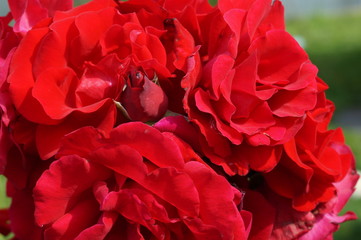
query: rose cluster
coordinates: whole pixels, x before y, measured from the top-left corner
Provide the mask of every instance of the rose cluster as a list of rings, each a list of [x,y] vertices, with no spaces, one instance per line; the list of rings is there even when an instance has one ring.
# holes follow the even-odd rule
[[[5,235],[11,232],[14,239],[25,240],[119,239],[134,240],[188,240],[299,239],[304,240],[331,239],[341,222],[357,218],[351,211],[339,217],[341,210],[353,192],[358,179],[353,154],[345,144],[342,129],[330,130],[328,126],[334,110],[333,103],[325,97],[326,84],[317,75],[317,68],[297,41],[285,30],[283,5],[279,0],[219,0],[217,6],[211,6],[207,0],[93,0],[77,7],[69,0],[9,0],[10,14],[0,18],[0,173],[7,177],[7,194],[12,200],[11,207],[0,211],[0,232]]]

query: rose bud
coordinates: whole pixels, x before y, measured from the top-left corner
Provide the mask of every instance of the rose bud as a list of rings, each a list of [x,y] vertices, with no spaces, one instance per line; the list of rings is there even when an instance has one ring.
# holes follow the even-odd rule
[[[130,119],[134,121],[140,121],[144,122],[151,121],[156,121],[160,119],[165,113],[167,109],[168,103],[167,97],[159,85],[157,85],[157,76],[152,81],[140,71],[132,71],[127,80],[127,85],[122,95],[121,101],[123,106],[126,110],[128,114]]]

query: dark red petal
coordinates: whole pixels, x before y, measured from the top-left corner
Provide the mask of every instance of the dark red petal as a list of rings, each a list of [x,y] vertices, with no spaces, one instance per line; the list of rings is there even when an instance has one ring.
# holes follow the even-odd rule
[[[35,211],[35,215],[36,221],[39,225],[50,224],[63,216],[67,213],[71,211],[73,207],[83,200],[81,197],[86,190],[91,189],[93,184],[97,181],[103,180],[109,177],[110,171],[99,165],[92,163],[90,163],[86,160],[75,155],[71,155],[69,156],[63,157],[51,164],[49,170],[45,171],[39,179],[34,189]],[[68,221],[65,218],[64,221]]]
[[[134,87],[128,86],[122,94],[122,103],[128,113],[130,117],[133,121],[140,121],[144,122],[151,121],[156,121],[163,117],[167,109],[168,103],[167,97],[160,86],[151,81],[147,79],[144,79],[144,84],[141,86],[133,88]]]
[[[32,195],[31,189],[25,189],[23,190],[17,190],[12,196],[12,201],[9,214],[10,214],[10,219],[11,231],[15,234],[16,238],[21,239],[38,240],[42,240],[42,231],[40,227],[36,223],[34,219],[34,201]]]
[[[97,240],[101,240],[106,239],[107,236],[113,227],[118,218],[118,214],[113,212],[104,212],[99,219],[98,223],[82,231],[75,239],[76,240],[90,240],[88,239]]]
[[[243,203],[244,209],[250,211],[252,214],[252,225],[250,234],[249,239],[252,240],[258,240],[269,239],[271,235],[276,217],[276,209],[259,193],[251,190],[247,190],[245,194]]]
[[[44,238],[47,239],[62,240],[73,239],[86,228],[96,223],[98,219],[99,215],[97,210],[99,206],[95,200],[91,198],[86,198],[79,202],[74,206],[66,213],[59,218],[50,226],[45,229],[44,234]]]
[[[107,197],[104,202],[102,206],[102,210],[109,211],[117,212],[129,221],[138,224],[142,225],[152,232],[155,236],[160,238],[163,232],[162,226],[157,224],[150,214],[149,210],[148,210],[146,205],[140,200],[136,194],[132,193],[132,191],[127,189],[123,189],[118,192],[111,192]]]
[[[235,203],[233,201],[235,193],[231,186],[226,179],[218,175],[203,164],[196,162],[187,162],[185,168],[186,172],[191,176],[198,191],[200,199],[200,215],[202,220],[206,224],[214,226],[220,231],[224,239],[245,239],[245,225]]]
[[[110,134],[110,139],[118,144],[122,144],[127,145],[133,148],[137,151],[143,156],[155,164],[160,167],[166,167],[173,166],[177,168],[182,169],[184,165],[184,161],[181,157],[181,154],[176,144],[172,141],[164,136],[157,130],[145,124],[137,122],[133,122],[131,123],[123,124],[114,129]]]
[[[100,103],[101,107],[96,111],[85,114],[80,111],[75,111],[61,123],[57,125],[38,125],[36,132],[36,145],[39,153],[42,159],[47,159],[56,154],[60,146],[60,143],[63,137],[67,134],[84,126],[91,126],[99,128],[101,131],[108,132],[112,129],[115,123],[116,117],[116,109],[114,103],[111,99],[106,99]],[[98,108],[98,106],[94,105],[90,107]],[[50,131],[53,134],[49,134]],[[86,110],[88,108],[83,108]]]

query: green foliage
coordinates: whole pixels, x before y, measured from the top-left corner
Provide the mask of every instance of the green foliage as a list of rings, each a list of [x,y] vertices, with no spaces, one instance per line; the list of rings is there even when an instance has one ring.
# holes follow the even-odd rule
[[[354,129],[344,128],[344,133],[346,141],[346,142],[351,148],[353,152],[356,159],[356,168],[360,170],[361,170],[361,150],[360,146],[361,142],[361,129]]]
[[[217,1],[218,0],[209,0],[210,4],[212,5],[216,5]]]
[[[6,178],[4,176],[0,175],[0,209],[7,208],[10,204],[10,199],[6,197]]]
[[[74,6],[78,6],[88,2],[91,0],[74,0]]]
[[[0,175],[0,209],[1,209],[9,207],[11,199],[10,201],[10,199],[6,197],[6,178],[4,176]],[[4,237],[4,236],[0,234],[0,240],[5,240],[10,239],[11,236]]]
[[[74,0],[74,5],[77,6],[78,6],[85,3],[91,1],[89,0]],[[210,4],[215,5],[217,2],[217,0],[209,0]],[[123,1],[125,0],[121,0]]]
[[[12,239],[13,238],[13,234],[9,234],[8,236],[3,236],[1,233],[0,235],[0,240],[5,240]]]

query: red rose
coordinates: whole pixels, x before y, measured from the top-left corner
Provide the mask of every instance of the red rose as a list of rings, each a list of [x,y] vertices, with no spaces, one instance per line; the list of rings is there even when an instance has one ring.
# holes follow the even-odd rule
[[[159,85],[167,85],[171,78],[180,79],[187,73],[187,58],[194,55],[195,49],[192,36],[173,15],[179,14],[184,8],[176,9],[166,1],[129,1],[125,3],[107,0],[96,0],[66,12],[55,12],[54,17],[43,20],[36,25],[25,35],[13,57],[9,78],[11,95],[16,108],[27,121],[21,121],[14,129],[15,135],[21,135],[18,130],[30,125],[34,128],[34,134],[29,134],[35,139],[23,138],[21,144],[30,145],[34,140],[41,158],[46,159],[54,155],[58,148],[60,139],[66,134],[83,126],[93,126],[108,132],[115,124],[129,120],[154,121],[162,117],[167,109],[167,97]],[[117,106],[123,114],[117,114]],[[166,11],[166,5],[170,8],[170,12]],[[167,91],[168,96],[174,93]]]
[[[252,213],[252,225],[249,237],[249,240],[267,239],[278,240],[278,239],[291,240],[297,239],[302,235],[311,230],[316,220],[314,213],[310,211],[303,212],[295,210],[292,205],[292,200],[281,196],[274,192],[266,183],[261,173],[253,172],[246,177],[237,175],[230,178],[230,182],[234,185],[240,187],[244,190],[243,209]]]
[[[317,68],[311,64],[307,55],[292,36],[284,30],[283,15],[283,8],[280,1],[263,0],[247,1],[240,1],[220,0],[217,8],[208,16],[204,26],[204,37],[207,41],[204,45],[206,52],[200,52],[203,61],[202,76],[199,80],[185,79],[182,84],[187,90],[185,102],[185,107],[191,121],[197,124],[205,137],[209,146],[206,151],[213,162],[222,165],[229,174],[235,173],[246,174],[249,168],[259,171],[269,171],[278,163],[279,149],[272,147],[289,141],[295,135],[302,125],[306,111],[313,109],[316,103],[317,85],[316,80]],[[264,152],[262,157],[258,152]]]
[[[345,176],[345,172],[350,166],[350,159],[353,157],[351,151],[344,145],[342,131],[338,130],[317,135],[319,145],[320,144],[324,145],[312,153],[312,149],[304,149],[298,145],[293,140],[285,145],[285,152],[278,166],[269,173],[265,174],[265,178],[272,189],[281,195],[295,200],[293,203],[295,208],[301,211],[308,211],[314,208],[318,203],[330,200],[335,195],[335,190],[333,183],[341,180]]]
[[[343,135],[341,129],[331,130],[327,130],[327,126],[331,118],[334,108],[332,103],[326,100],[324,93],[320,93],[316,109],[308,112],[304,125],[294,139],[284,144],[284,153],[278,165],[270,172],[264,175],[267,182],[272,189],[282,196],[292,199],[294,208],[300,211],[309,211],[315,208],[319,203],[323,203],[328,201],[336,195],[334,183],[341,181],[352,167],[354,160],[351,150],[345,145]]]
[[[109,137],[105,137],[98,131],[90,127],[81,129],[67,136],[59,153],[60,158],[51,164],[49,170],[45,171],[39,179],[34,189],[35,211],[35,218],[38,225],[43,226],[45,239],[104,239],[112,238],[139,239],[247,239],[246,229],[251,217],[247,212],[238,210],[237,206],[241,201],[241,193],[232,187],[223,177],[218,175],[210,168],[194,153],[189,152],[188,145],[170,133],[163,133],[142,123],[127,123],[119,126],[110,132]]]
[[[26,240],[150,239],[181,240],[221,240],[298,239],[303,240],[330,239],[341,223],[356,217],[352,212],[338,215],[352,193],[359,177],[355,169],[355,160],[340,129],[328,130],[335,105],[325,97],[326,84],[317,76],[317,70],[296,40],[285,31],[283,9],[280,0],[220,0],[214,8],[205,0],[94,0],[73,9],[71,0],[8,0],[11,12],[7,17],[0,17],[0,173],[7,178],[6,194],[12,199],[10,208],[0,211],[0,233],[12,233],[13,239]],[[14,28],[8,25],[14,17]]]
[[[280,239],[289,240],[297,239],[306,240],[331,239],[333,233],[339,228],[339,224],[357,218],[354,213],[348,212],[341,216],[339,214],[354,191],[356,183],[359,177],[355,170],[353,161],[353,165],[346,176],[339,182],[333,184],[335,188],[335,196],[327,202],[318,204],[315,208],[308,211],[297,211],[293,206],[292,200],[281,196],[276,193],[268,186],[260,174],[253,174],[247,178],[241,177],[232,178],[231,182],[237,186],[241,186],[245,192],[243,202],[243,208],[252,213],[252,225],[249,237],[250,240],[263,239],[272,239],[276,240]]]
[[[335,191],[335,196],[326,202],[318,204],[315,208],[308,212],[301,212],[294,210],[290,203],[280,198],[273,199],[273,204],[277,206],[278,208],[277,226],[272,235],[274,240],[279,238],[286,235],[286,239],[292,239],[296,236],[301,240],[332,239],[333,235],[339,228],[341,223],[348,221],[358,219],[355,213],[349,211],[340,216],[339,214],[353,193],[359,176],[355,170],[355,162],[353,162],[352,166],[345,177],[339,182],[333,184]],[[275,204],[276,201],[283,204]],[[272,197],[267,196],[269,200]]]

